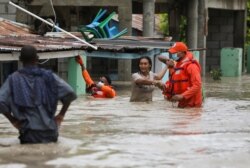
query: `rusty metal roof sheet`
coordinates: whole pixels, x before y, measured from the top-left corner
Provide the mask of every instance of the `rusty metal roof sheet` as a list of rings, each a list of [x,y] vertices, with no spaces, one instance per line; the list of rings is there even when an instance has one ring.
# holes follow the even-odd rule
[[[3,19],[0,19],[0,52],[6,53],[4,52],[20,51],[22,46],[27,45],[32,45],[36,47],[39,52],[56,51],[73,50],[93,50],[85,44],[81,42],[77,41],[71,37],[70,37],[64,33],[57,32],[47,33],[46,36],[41,36],[34,33],[28,26],[24,25],[14,22]],[[164,48],[168,46],[167,41],[168,43],[172,38],[161,39],[140,37],[124,36],[123,38],[115,40],[99,39],[95,39],[92,44],[97,46],[100,51],[106,50],[111,51],[123,52],[135,50],[135,51],[140,50],[144,50],[148,48]],[[72,34],[82,38],[81,33],[77,32],[72,32]],[[135,45],[139,43],[141,45]]]
[[[23,35],[32,34],[33,32],[28,26],[20,23],[15,22],[1,18],[0,19],[0,35],[2,36],[9,35],[14,36]]]

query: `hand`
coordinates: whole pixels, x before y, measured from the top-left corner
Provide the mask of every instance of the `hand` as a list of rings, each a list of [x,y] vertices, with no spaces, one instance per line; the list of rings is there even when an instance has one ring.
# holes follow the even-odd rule
[[[154,80],[153,82],[154,86],[155,86],[161,89],[163,86],[164,84],[160,81],[162,80]]]
[[[12,122],[12,124],[15,128],[19,130],[20,129],[22,125],[21,121],[16,120],[15,122]]]
[[[94,83],[92,84],[87,86],[87,89],[86,89],[88,93],[93,93],[93,89],[96,88],[96,84]]]
[[[75,60],[82,66],[84,66],[83,61],[81,57],[81,55],[80,57],[79,55],[75,57]]]
[[[63,116],[59,114],[55,117],[55,120],[58,127],[60,126],[63,120],[64,116]]]
[[[96,93],[98,90],[99,89],[95,86],[91,88],[91,94],[96,94]]]
[[[165,64],[166,64],[167,60],[168,60],[170,59],[165,56],[160,55],[158,58],[158,60]]]
[[[170,100],[173,101],[179,101],[183,99],[184,99],[183,95],[179,94],[173,96],[172,97]]]
[[[167,66],[171,68],[175,66],[175,61],[171,59],[169,59],[166,61],[166,65],[169,65]]]
[[[101,88],[104,84],[104,83],[100,81],[101,82],[98,82],[96,86],[99,88]]]
[[[13,114],[6,112],[1,113],[6,117],[15,128],[20,129],[22,125],[22,121],[21,121],[17,119],[13,116],[11,115]]]

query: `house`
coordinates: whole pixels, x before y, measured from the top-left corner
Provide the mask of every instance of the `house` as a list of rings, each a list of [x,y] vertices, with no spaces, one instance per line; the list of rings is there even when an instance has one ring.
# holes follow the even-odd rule
[[[75,61],[73,57],[80,55],[86,59],[86,57],[91,57],[106,58],[129,60],[138,58],[142,55],[148,55],[155,59],[154,55],[160,54],[167,46],[169,47],[173,44],[166,39],[152,39],[133,37],[126,37],[115,40],[95,39],[92,44],[98,47],[97,51],[85,44],[76,40],[70,36],[62,32],[48,33],[44,36],[36,35],[29,26],[8,20],[4,19],[0,19],[0,73],[0,85],[7,77],[7,76],[16,70],[21,66],[18,61],[18,58],[20,54],[21,47],[25,45],[32,45],[37,48],[39,57],[42,61],[40,62],[42,67],[51,69],[65,80],[68,81],[78,94],[84,93],[85,88],[81,74],[80,68]],[[78,37],[82,37],[79,32],[70,32]],[[103,66],[95,64],[95,67],[102,67],[99,69],[103,70]]]
[[[115,11],[118,13],[120,29],[128,28],[128,36],[132,35],[132,14],[143,14],[143,36],[150,37],[154,37],[155,33],[154,20],[156,14],[165,13],[169,13],[169,34],[173,37],[173,41],[177,41],[180,40],[180,21],[184,16],[187,20],[187,37],[186,37],[188,46],[193,49],[198,48],[205,48],[208,50],[200,52],[200,62],[203,68],[202,72],[204,74],[213,68],[220,66],[220,52],[223,47],[237,47],[244,48],[246,25],[246,0],[160,0],[149,0],[145,1],[137,0],[118,0],[114,1],[110,0],[104,0],[100,1],[92,0],[62,0],[58,1],[54,1],[53,4],[60,26],[69,31],[75,31],[78,25],[87,24],[91,21],[100,8],[105,8],[109,11]],[[54,17],[51,6],[47,5],[48,1],[44,0],[20,0],[18,2],[34,13],[43,15],[45,17],[51,16]],[[34,19],[26,15],[19,11],[12,8],[7,5],[7,0],[4,0],[0,2],[1,9],[5,9],[5,14],[0,14],[26,24],[30,25],[34,25]],[[132,71],[133,63],[129,60],[119,60],[116,62],[111,60],[106,62],[116,68],[120,80],[129,80]],[[89,62],[94,62],[94,60]]]

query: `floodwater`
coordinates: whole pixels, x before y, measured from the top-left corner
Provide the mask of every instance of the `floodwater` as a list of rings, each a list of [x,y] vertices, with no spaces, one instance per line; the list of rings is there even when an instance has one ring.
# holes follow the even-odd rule
[[[224,78],[220,81],[214,81],[207,77],[204,83],[207,95],[206,100],[203,107],[198,109],[178,109],[175,104],[167,102],[163,99],[159,90],[156,90],[154,94],[154,101],[150,103],[129,103],[130,89],[129,83],[116,83],[118,97],[114,99],[101,99],[97,100],[87,96],[79,97],[71,106],[60,129],[59,143],[31,145],[20,145],[17,136],[17,132],[1,114],[0,119],[0,168],[87,168],[249,168],[250,162],[250,76],[243,76],[238,78]]]

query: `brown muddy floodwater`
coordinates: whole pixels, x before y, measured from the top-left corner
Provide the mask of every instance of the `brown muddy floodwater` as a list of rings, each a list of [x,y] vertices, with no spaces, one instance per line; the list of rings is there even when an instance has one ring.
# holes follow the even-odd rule
[[[129,103],[130,89],[129,83],[116,85],[118,97],[114,99],[101,99],[97,100],[87,96],[79,97],[71,106],[60,129],[60,135],[59,142],[54,144],[20,145],[17,138],[17,132],[1,114],[0,119],[0,168],[102,168],[250,168],[250,76],[243,76],[239,78],[224,78],[220,81],[213,81],[208,77],[204,83],[207,94],[206,100],[203,107],[199,109],[177,109],[176,105],[165,101],[162,96],[160,91],[156,90],[154,94],[154,101],[150,103]]]

